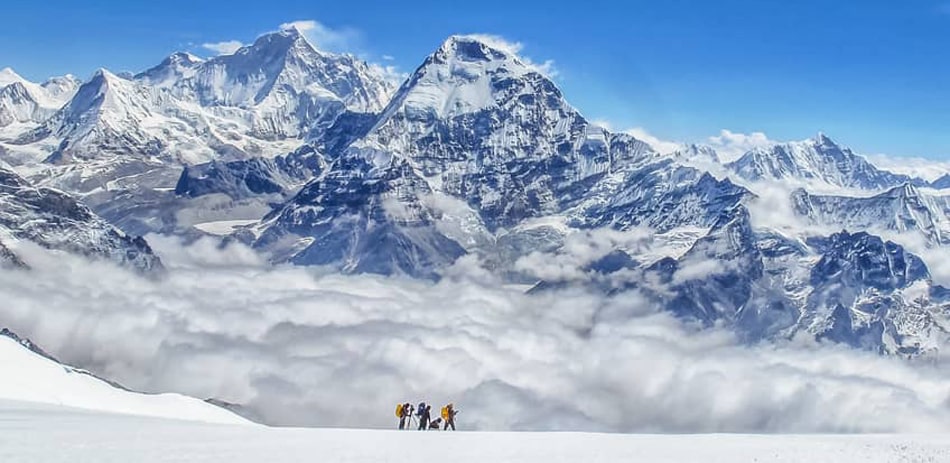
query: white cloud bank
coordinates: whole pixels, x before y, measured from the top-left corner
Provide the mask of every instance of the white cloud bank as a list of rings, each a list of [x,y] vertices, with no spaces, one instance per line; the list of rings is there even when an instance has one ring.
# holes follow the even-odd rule
[[[865,156],[871,163],[880,168],[896,173],[921,178],[925,180],[932,181],[950,173],[950,162],[932,159],[928,159],[915,157],[905,157],[891,156],[880,154],[872,154]]]
[[[159,281],[147,280],[103,264],[90,264],[76,258],[28,252],[34,273],[0,272],[0,323],[34,339],[64,361],[85,366],[134,388],[152,391],[174,391],[244,403],[271,423],[302,425],[393,427],[393,405],[406,400],[459,403],[463,429],[649,431],[678,432],[745,431],[843,432],[950,431],[947,383],[950,371],[823,345],[743,347],[723,331],[690,332],[669,316],[657,313],[633,293],[608,299],[575,290],[530,296],[505,288],[467,259],[438,284],[367,276],[322,275],[304,268],[269,268],[246,248],[221,249],[206,241],[184,249],[168,239],[154,239],[171,272]]]

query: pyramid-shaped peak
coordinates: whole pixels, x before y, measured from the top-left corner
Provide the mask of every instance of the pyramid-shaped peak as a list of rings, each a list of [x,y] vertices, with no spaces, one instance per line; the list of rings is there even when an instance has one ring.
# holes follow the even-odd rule
[[[273,34],[278,34],[287,37],[298,38],[303,37],[303,34],[296,24],[292,23],[281,26],[280,31],[278,31]]]
[[[104,68],[100,68],[95,71],[90,79],[80,87],[80,92],[87,91],[91,89],[95,89],[98,91],[103,91],[123,80],[121,77]]]
[[[114,80],[120,80],[121,78],[117,75],[105,68],[98,68],[93,74],[91,81],[94,80],[107,80],[105,81]]]
[[[89,80],[81,85],[78,90],[64,110],[71,113],[82,112],[99,107],[102,103],[104,96],[108,95],[125,94],[131,92],[131,82],[116,75],[104,68],[99,68]]]
[[[223,62],[244,63],[240,66],[255,66],[286,61],[309,61],[323,59],[333,55],[320,51],[315,47],[295,28],[290,28],[268,33],[260,36],[251,45],[244,45],[232,54],[219,56],[208,61],[210,63]]]
[[[294,25],[278,31],[265,34],[258,37],[252,45],[240,48],[235,54],[265,53],[270,54],[286,53],[293,49],[303,50],[309,52],[316,52],[318,51]]]
[[[436,51],[430,55],[403,85],[397,94],[391,101],[381,120],[385,120],[398,109],[405,109],[408,114],[423,119],[434,117],[444,118],[474,113],[510,102],[515,94],[533,95],[522,98],[526,102],[540,101],[544,104],[560,105],[573,113],[573,108],[569,108],[556,84],[533,64],[522,60],[514,53],[518,46],[492,36],[476,35],[453,35],[446,39]]]
[[[837,148],[840,146],[836,142],[829,137],[823,132],[818,132],[813,141],[816,146]]]

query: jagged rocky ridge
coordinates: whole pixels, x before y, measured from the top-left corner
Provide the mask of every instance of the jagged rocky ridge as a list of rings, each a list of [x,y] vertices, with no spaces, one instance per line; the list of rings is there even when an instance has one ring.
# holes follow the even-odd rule
[[[875,230],[880,232],[909,233],[920,237],[932,245],[944,245],[950,243],[950,222],[948,218],[950,204],[945,196],[926,194],[912,184],[905,184],[868,197],[855,197],[812,194],[803,189],[794,190],[791,198],[794,211],[813,225],[843,227],[854,230]]]
[[[14,172],[0,167],[0,241],[0,259],[13,266],[24,267],[28,264],[3,242],[22,241],[32,242],[43,247],[111,261],[145,272],[162,270],[161,262],[143,238],[128,236],[97,216],[88,208],[65,193],[46,188],[36,188]]]

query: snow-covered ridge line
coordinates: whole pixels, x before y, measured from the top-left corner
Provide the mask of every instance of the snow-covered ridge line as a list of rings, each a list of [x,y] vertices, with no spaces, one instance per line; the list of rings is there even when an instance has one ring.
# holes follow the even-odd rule
[[[51,404],[114,413],[223,424],[251,424],[250,422],[229,411],[201,400],[177,394],[145,394],[132,391],[113,382],[105,380],[87,371],[62,364],[30,341],[19,336],[4,328],[0,333],[0,363],[5,371],[0,377],[0,399]]]

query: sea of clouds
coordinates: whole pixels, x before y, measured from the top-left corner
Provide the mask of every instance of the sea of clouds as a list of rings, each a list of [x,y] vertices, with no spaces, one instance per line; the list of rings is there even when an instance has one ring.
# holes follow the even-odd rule
[[[21,247],[34,270],[0,272],[0,324],[32,339],[66,363],[82,366],[137,390],[178,392],[242,404],[267,424],[393,428],[395,404],[406,401],[453,402],[459,407],[461,429],[504,430],[567,430],[637,432],[950,432],[950,370],[932,362],[915,362],[801,340],[777,344],[741,345],[727,330],[694,328],[656,310],[634,292],[608,297],[577,289],[526,295],[523,288],[504,285],[472,259],[464,258],[438,283],[374,276],[344,276],[311,268],[272,267],[247,248],[200,241],[186,246],[172,238],[150,238],[170,270],[161,278],[147,278],[107,264]]]

